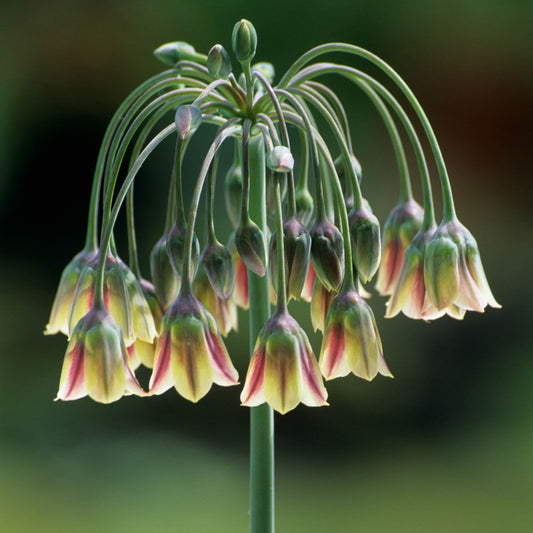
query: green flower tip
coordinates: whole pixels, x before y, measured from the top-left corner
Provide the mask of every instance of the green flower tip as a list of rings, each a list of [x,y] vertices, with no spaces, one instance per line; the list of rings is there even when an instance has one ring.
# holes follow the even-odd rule
[[[235,232],[235,246],[240,256],[248,268],[261,277],[265,274],[267,264],[266,247],[264,236],[260,229],[253,221],[249,220],[248,222],[239,226]]]
[[[353,247],[353,262],[356,268],[361,281],[364,283],[372,279],[379,266],[381,257],[381,246],[380,227],[378,219],[370,210],[363,206],[359,208],[351,210],[349,214],[349,222],[351,239]]]
[[[257,46],[257,33],[252,23],[247,20],[243,19],[236,23],[233,29],[232,38],[232,47],[235,55],[239,62],[244,63],[249,63],[255,55]]]
[[[185,42],[179,41],[164,44],[158,47],[154,52],[155,56],[166,65],[173,66],[180,61],[185,60],[194,60],[197,54],[193,46]]]
[[[314,224],[310,232],[312,241],[311,252],[311,257],[316,274],[322,283],[328,290],[333,291],[338,290],[342,282],[344,274],[344,248],[342,235],[335,225],[327,220],[323,220]]]
[[[213,77],[218,79],[223,78],[227,78],[232,71],[232,67],[230,57],[222,45],[216,44],[210,50],[207,57],[207,68],[209,72]]]

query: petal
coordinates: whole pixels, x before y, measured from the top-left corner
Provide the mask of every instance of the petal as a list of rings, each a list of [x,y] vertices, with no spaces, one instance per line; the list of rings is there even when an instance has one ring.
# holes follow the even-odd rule
[[[495,299],[491,291],[482,265],[480,256],[477,247],[467,247],[467,265],[474,281],[477,285],[484,299],[486,299],[489,306],[496,308],[501,308],[501,306]]]
[[[165,392],[174,385],[172,375],[170,371],[170,362],[172,347],[171,337],[165,326],[165,321],[164,319],[162,333],[157,342],[154,355],[154,365],[149,386],[150,390],[150,394],[161,394]]]
[[[258,339],[253,356],[252,356],[247,373],[244,386],[240,396],[242,405],[250,406],[251,407],[263,404],[265,402],[264,385],[265,359],[265,351],[264,346],[261,346]]]
[[[345,332],[342,322],[333,317],[333,312],[330,317],[328,314],[328,321],[323,339],[319,360],[319,366],[324,377],[327,380],[345,376],[349,374],[350,370],[346,354],[345,339]]]
[[[171,328],[172,350],[172,355],[170,359],[170,367],[175,388],[179,394],[192,402],[196,402],[204,396],[211,388],[214,376],[210,360],[202,322],[195,317],[187,316],[174,323]]]
[[[57,394],[56,400],[75,400],[83,397],[87,395],[87,391],[85,387],[84,372],[84,351],[83,342],[78,341],[78,335],[74,332],[71,340],[68,345],[62,368],[60,380],[59,390]]]
[[[484,309],[487,304],[487,300],[481,292],[471,275],[464,258],[462,256],[459,267],[459,291],[456,299],[454,303],[458,306],[467,310],[471,310],[479,312],[484,312]]]
[[[238,373],[232,363],[226,348],[221,338],[215,333],[211,331],[206,331],[205,335],[214,374],[213,380],[217,384],[223,386],[238,385]]]
[[[104,305],[121,329],[127,346],[131,345],[135,340],[131,304],[124,276],[118,264],[114,263],[106,268],[104,294]]]
[[[299,354],[300,358],[301,376],[300,388],[301,394],[301,402],[308,406],[319,406],[328,405],[327,400],[328,394],[322,380],[319,367],[307,337],[304,331],[300,330],[298,334],[300,341],[300,350]]]
[[[76,325],[80,320],[84,316],[89,312],[93,303],[94,295],[94,269],[91,265],[87,265],[82,272],[80,276],[72,302],[69,318],[69,332],[72,333]]]

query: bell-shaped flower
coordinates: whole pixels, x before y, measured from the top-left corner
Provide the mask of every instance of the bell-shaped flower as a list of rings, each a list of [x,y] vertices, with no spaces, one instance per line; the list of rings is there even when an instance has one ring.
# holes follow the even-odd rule
[[[457,219],[441,223],[427,245],[424,263],[424,280],[429,302],[438,310],[446,310],[453,305],[460,309],[482,312],[487,305],[496,308],[500,307],[491,292],[483,269],[477,244],[470,232]]]
[[[167,247],[168,234],[164,234],[156,243],[153,247],[150,254],[150,263],[151,277],[157,297],[163,310],[167,310],[176,297],[178,293],[180,285],[180,278],[174,270],[172,265]]]
[[[218,330],[214,319],[188,290],[180,293],[163,318],[161,329],[155,352],[154,367],[150,382],[150,394],[161,394],[173,386],[181,396],[193,402],[197,402],[209,391],[213,383],[223,386],[238,385],[238,374],[231,361]]]
[[[52,335],[60,332],[68,336],[69,334],[69,317],[73,299],[81,273],[86,266],[95,256],[97,252],[93,250],[84,249],[72,259],[63,271],[54,301],[49,320],[45,330],[45,335]]]
[[[327,220],[322,220],[316,222],[310,232],[312,241],[311,252],[311,257],[314,269],[318,277],[324,286],[329,290],[334,291],[339,289],[344,275],[344,248],[342,235],[335,225]]]
[[[378,273],[378,277],[376,283],[376,288],[381,295],[391,295],[398,279],[404,257],[405,251],[412,240],[421,228],[423,216],[423,208],[412,199],[406,202],[400,202],[391,212],[385,224],[383,232],[382,253],[381,264]]]
[[[258,336],[241,396],[242,404],[250,407],[259,405],[265,402],[282,415],[293,409],[301,402],[310,407],[327,405],[327,392],[323,384],[319,368],[306,334],[286,310],[282,311],[277,310],[267,322]]]
[[[364,206],[352,209],[349,214],[349,224],[353,253],[353,262],[357,270],[358,276],[364,284],[373,277],[379,267],[381,256],[381,242],[379,221],[372,211]]]
[[[322,344],[319,363],[323,375],[327,380],[348,375],[351,371],[357,376],[369,381],[375,378],[378,373],[388,377],[393,377],[384,359],[380,337],[371,308],[355,289],[344,289],[332,301],[327,317],[325,331]]]
[[[419,231],[405,251],[402,267],[398,276],[398,280],[387,304],[386,317],[391,318],[402,312],[410,318],[428,320],[434,319],[444,315],[445,311],[440,311],[432,305],[427,296],[424,280],[424,260],[427,244],[434,233],[436,228],[432,227],[426,231]]]
[[[135,377],[130,366],[129,359],[121,328],[106,309],[95,305],[76,325],[71,335],[63,365],[57,399],[62,400],[75,400],[88,395],[95,401],[103,403],[110,403],[119,399],[125,394],[135,394],[141,396],[146,394],[141,387]]]
[[[294,298],[299,301],[307,278],[310,263],[311,239],[306,227],[297,219],[293,217],[286,220],[283,224],[284,250],[285,260],[285,275],[287,294],[287,299]],[[277,233],[274,233],[271,238],[270,245],[270,264],[271,279],[274,284],[275,291],[277,288],[278,273],[277,262]]]
[[[104,277],[104,303],[106,308],[121,328],[127,346],[131,345],[137,338],[151,344],[157,333],[151,312],[138,281],[131,271],[120,259],[109,254],[106,258]],[[95,256],[87,265],[82,272],[74,296],[69,319],[70,332],[83,315],[84,316],[92,306],[94,301],[95,279],[99,256]]]
[[[201,266],[198,270],[193,286],[193,291],[195,296],[204,307],[213,317],[217,325],[218,329],[223,336],[227,336],[231,330],[237,331],[238,327],[238,319],[236,303],[231,299],[225,299],[220,297],[215,291],[204,270]]]
[[[171,265],[172,265],[179,278],[183,277],[183,269],[185,249],[185,242],[187,230],[186,226],[176,222],[170,230],[166,242],[167,250]],[[189,276],[193,277],[196,271],[197,266],[199,262],[200,251],[200,247],[198,239],[195,234],[193,236]]]
[[[267,256],[266,251],[265,238],[262,232],[259,228],[252,220],[248,220],[245,224],[241,223],[235,232],[234,237],[235,246],[240,256],[248,268],[261,277],[265,274],[267,263]]]

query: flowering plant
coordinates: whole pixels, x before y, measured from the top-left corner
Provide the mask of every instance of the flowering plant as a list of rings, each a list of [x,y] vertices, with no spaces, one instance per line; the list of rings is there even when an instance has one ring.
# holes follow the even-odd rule
[[[378,273],[377,290],[390,297],[386,311],[389,318],[403,311],[407,316],[429,320],[447,314],[460,320],[467,310],[483,311],[486,306],[499,307],[488,286],[474,238],[457,220],[449,179],[439,145],[427,117],[409,87],[385,62],[362,48],[340,42],[319,46],[300,56],[275,85],[274,67],[268,63],[254,63],[258,38],[252,23],[243,19],[233,27],[232,49],[242,71],[235,75],[229,53],[218,43],[205,56],[183,41],[159,46],[154,55],[171,68],[145,81],[126,98],[110,122],[100,150],[93,182],[85,247],[64,270],[46,333],[62,332],[70,337],[57,399],[74,400],[86,395],[103,404],[117,400],[126,392],[148,397],[172,389],[194,403],[208,393],[213,383],[224,386],[238,385],[238,373],[221,338],[237,327],[236,306],[249,309],[252,355],[241,396],[242,404],[251,407],[252,448],[251,531],[273,531],[273,409],[283,414],[302,403],[309,406],[328,406],[324,381],[352,373],[368,381],[380,374],[393,377],[384,358],[378,329],[364,286]],[[352,145],[348,115],[336,93],[318,79],[324,74],[337,74],[351,81],[370,99],[388,130],[399,168],[400,198],[385,225],[382,239],[379,220],[362,194],[363,174]],[[151,282],[144,280],[139,269],[133,210],[134,182],[141,166],[163,140],[175,135],[175,154],[170,178],[165,227],[150,256]],[[426,156],[409,115],[385,86],[361,70],[342,64],[315,60],[334,51],[364,58],[382,70],[403,94],[422,125],[437,165],[443,196],[443,220],[437,228]],[[182,169],[190,140],[203,124],[214,127],[214,137],[205,155],[187,211],[182,188]],[[217,237],[214,216],[215,191],[221,146],[233,143],[234,159],[225,171],[224,191],[228,217],[234,229],[226,245]],[[324,334],[318,361],[302,328],[289,313],[290,299],[310,301],[312,326]],[[397,123],[404,128],[417,159],[423,194],[422,207],[413,198],[406,154]],[[113,236],[116,219],[126,204],[129,254],[128,265],[120,259]],[[196,234],[196,222],[202,192],[207,198],[207,237]],[[153,369],[148,391],[143,390],[133,372],[140,363]],[[171,112],[174,119],[154,136],[153,129]],[[127,173],[118,189],[120,172],[126,155],[130,156]]]

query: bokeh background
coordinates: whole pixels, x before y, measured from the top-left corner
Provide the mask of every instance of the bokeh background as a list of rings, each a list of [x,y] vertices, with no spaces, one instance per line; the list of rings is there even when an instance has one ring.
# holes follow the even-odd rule
[[[369,48],[392,64],[418,95],[438,135],[452,179],[459,216],[477,238],[491,286],[503,309],[468,314],[462,323],[445,318],[428,325],[401,317],[386,322],[383,297],[372,298],[388,362],[397,379],[377,378],[371,385],[351,377],[328,384],[331,407],[315,410],[303,407],[277,420],[277,532],[286,533],[341,531],[467,533],[530,532],[533,527],[533,391],[531,204],[531,164],[533,71],[531,29],[533,3],[516,0],[373,2],[366,0],[260,2],[195,0],[163,1],[3,0],[0,13],[0,532],[177,532],[246,532],[248,525],[248,410],[238,406],[239,390],[216,388],[196,406],[187,403],[172,392],[153,399],[126,398],[107,407],[85,400],[69,403],[53,403],[66,344],[64,337],[42,337],[62,267],[82,248],[91,178],[101,137],[115,108],[132,88],[162,68],[150,52],[165,41],[186,40],[205,53],[217,41],[229,48],[232,25],[243,16],[253,21],[259,36],[258,60],[272,61],[280,74],[306,49],[326,41],[347,41]],[[349,108],[356,151],[364,167],[365,192],[383,221],[397,199],[397,182],[392,151],[382,124],[369,103],[348,84],[333,82]],[[137,204],[141,251],[146,255],[162,230],[164,194],[171,164],[169,146],[161,148],[139,182],[144,201]],[[230,335],[228,343],[242,376],[246,367],[246,315],[240,315],[242,333]]]

